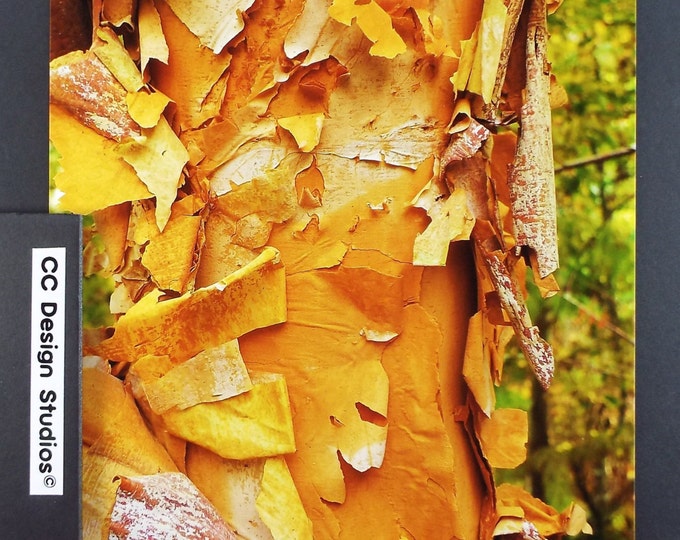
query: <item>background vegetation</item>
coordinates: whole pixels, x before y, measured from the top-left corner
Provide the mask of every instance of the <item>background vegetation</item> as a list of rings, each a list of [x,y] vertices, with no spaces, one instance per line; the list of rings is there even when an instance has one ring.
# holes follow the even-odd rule
[[[635,4],[633,0],[589,2],[585,0],[567,0],[549,20],[551,34],[550,57],[559,82],[566,88],[570,101],[568,108],[553,111],[561,268],[556,276],[563,292],[548,300],[532,299],[532,315],[555,350],[558,370],[553,387],[545,394],[527,378],[519,352],[507,365],[499,405],[516,406],[530,411],[532,433],[527,464],[517,471],[497,472],[502,479],[522,484],[535,495],[561,510],[574,498],[586,508],[597,539],[634,539],[634,291],[635,191],[634,160],[635,114]]]

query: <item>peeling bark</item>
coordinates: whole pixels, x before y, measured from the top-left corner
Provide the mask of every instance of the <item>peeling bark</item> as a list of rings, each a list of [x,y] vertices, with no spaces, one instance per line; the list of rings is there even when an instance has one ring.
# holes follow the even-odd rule
[[[559,267],[557,246],[555,186],[552,147],[550,103],[549,99],[550,73],[546,53],[548,34],[547,30],[545,0],[535,0],[530,8],[527,34],[526,61],[527,76],[525,96],[520,115],[520,134],[515,158],[509,169],[509,185],[517,246],[526,246],[535,251],[539,275],[542,279]]]

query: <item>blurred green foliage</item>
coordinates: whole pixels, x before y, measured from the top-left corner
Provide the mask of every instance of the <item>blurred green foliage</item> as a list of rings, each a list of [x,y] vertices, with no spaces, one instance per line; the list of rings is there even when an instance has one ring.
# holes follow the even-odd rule
[[[558,224],[561,269],[555,274],[563,292],[552,298],[540,299],[534,289],[529,302],[534,320],[556,353],[556,378],[549,392],[543,393],[528,378],[524,361],[516,351],[506,365],[504,385],[499,389],[499,406],[518,406],[531,412],[531,439],[527,464],[515,471],[498,471],[499,480],[519,483],[562,511],[573,499],[586,508],[596,539],[634,539],[634,327],[635,159],[635,4],[633,0],[609,1],[566,0],[550,20],[550,55],[554,73],[569,95],[569,106],[553,111],[554,156],[557,170]]]
[[[113,283],[111,279],[89,271],[85,267],[82,281],[82,319],[84,328],[95,328],[113,325],[113,318],[109,309],[109,299],[113,289]],[[58,153],[50,141],[49,154],[50,211],[55,213],[60,211],[58,207],[59,192],[55,189],[54,178],[60,167]],[[92,240],[93,220],[92,216],[83,216],[84,239]]]

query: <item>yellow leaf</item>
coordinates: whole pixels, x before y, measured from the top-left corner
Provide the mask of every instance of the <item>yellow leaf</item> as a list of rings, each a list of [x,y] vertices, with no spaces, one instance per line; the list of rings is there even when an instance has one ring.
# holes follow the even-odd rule
[[[201,403],[184,410],[169,410],[162,415],[165,426],[170,433],[206,448],[227,459],[249,459],[290,453],[296,450],[288,393],[284,377],[278,374],[268,373],[258,373],[251,376],[253,386],[249,391],[227,399],[210,403]]]
[[[55,177],[56,187],[64,193],[59,202],[60,209],[84,215],[122,202],[151,198],[152,194],[136,174],[133,168],[118,155],[116,142],[107,138],[86,127],[59,107],[50,106],[50,138],[61,157],[60,162],[62,169]]]
[[[356,19],[357,24],[369,40],[374,43],[370,50],[370,55],[384,57],[390,59],[406,51],[406,45],[402,39],[393,27],[391,17],[379,4],[372,0],[368,2],[357,3],[352,0],[334,0],[332,4],[328,9],[328,14],[336,20],[348,26]]]
[[[99,345],[101,355],[117,361],[131,361],[146,355],[167,355],[177,361],[185,360],[205,349],[219,345],[257,328],[283,322],[286,316],[285,276],[283,268],[278,261],[278,252],[272,248],[266,248],[255,260],[211,286],[187,293],[180,297],[158,302],[160,292],[150,293],[136,304],[118,321],[114,335]]]
[[[573,503],[561,514],[567,519],[566,534],[574,536],[583,533],[593,535],[593,530],[591,526],[587,521],[587,515],[585,510],[577,504]]]
[[[175,200],[178,188],[183,180],[182,171],[189,158],[187,151],[170,127],[166,119],[162,116],[157,125],[153,129],[143,130],[142,138],[121,144],[117,149],[122,158],[134,168],[138,176],[156,197],[156,222],[161,232],[165,227],[171,214],[171,205]]]
[[[232,40],[244,27],[242,13],[253,5],[254,0],[230,0],[226,2],[219,0],[206,0],[199,2],[192,0],[165,0],[178,17],[200,40],[203,45],[213,50],[218,55],[228,42]]]
[[[557,79],[552,72],[550,77],[549,100],[551,109],[561,108],[567,106],[569,102],[569,97],[566,90],[557,80]]]
[[[284,118],[278,118],[279,125],[291,133],[300,149],[304,152],[310,152],[315,148],[319,141],[324,119],[324,113],[314,113],[310,114],[300,115]]]

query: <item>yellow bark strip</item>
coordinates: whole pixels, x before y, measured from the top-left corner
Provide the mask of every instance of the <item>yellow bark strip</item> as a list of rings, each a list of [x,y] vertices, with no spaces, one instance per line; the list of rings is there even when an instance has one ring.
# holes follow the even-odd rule
[[[126,100],[130,116],[143,128],[152,128],[158,124],[160,117],[170,100],[167,96],[159,92],[150,93],[145,91],[142,91],[128,94]]]
[[[94,53],[124,87],[129,92],[135,92],[139,90],[145,85],[141,74],[116,34],[109,28],[100,27],[96,31],[96,39],[93,45],[92,50]]]
[[[348,26],[356,19],[357,24],[366,36],[373,44],[370,50],[371,55],[384,57],[390,59],[406,51],[406,44],[394,29],[390,15],[377,3],[373,0],[367,2],[357,3],[350,0],[334,0],[332,4],[328,9],[328,14],[334,19]]]
[[[60,162],[62,169],[55,177],[56,187],[64,193],[59,202],[59,206],[62,210],[85,214],[127,201],[145,199],[153,196],[145,185],[139,178],[132,167],[125,162],[116,151],[117,145],[114,141],[97,133],[82,124],[64,110],[53,105],[50,109],[50,137],[61,156]]]
[[[159,13],[168,50],[167,64],[156,63],[148,67],[155,87],[171,98],[177,105],[176,118],[182,129],[195,128],[219,113],[219,105],[205,103],[207,97],[220,78],[231,61],[231,54],[226,50],[216,56],[212,50],[201,45],[200,41],[184,24],[164,1],[159,1],[154,3]]]
[[[559,267],[557,241],[555,187],[552,145],[550,103],[550,73],[546,53],[548,34],[547,29],[545,0],[533,0],[529,14],[526,48],[526,97],[521,109],[521,130],[517,145],[517,151],[511,167],[508,181],[512,200],[512,209],[517,245],[530,247],[536,253],[539,277],[544,278]]]
[[[156,59],[167,64],[169,52],[163,31],[159,15],[154,5],[153,0],[139,0],[138,20],[140,48],[140,70],[143,75],[148,64],[151,59]]]
[[[199,445],[227,459],[248,459],[292,453],[296,449],[289,398],[285,379],[281,374],[259,373],[251,376],[253,386],[249,391],[227,399],[210,403],[202,403],[183,410],[169,410],[162,415],[164,425],[169,432],[188,441]]]
[[[172,409],[183,410],[198,404],[220,401],[249,391],[253,386],[239,350],[237,340],[231,340],[222,345],[205,350],[188,360],[177,365],[162,361],[163,357],[147,356],[137,361],[131,369],[139,378],[150,407],[157,414],[162,414]],[[157,364],[161,364],[161,370],[154,369]]]
[[[114,335],[100,344],[99,354],[115,361],[133,361],[145,355],[167,355],[178,361],[189,358],[205,349],[235,338],[253,329],[283,322],[286,318],[285,276],[283,267],[278,263],[278,252],[272,248],[266,248],[254,261],[209,287],[203,288],[174,299],[159,301],[160,292],[150,293],[136,304],[118,321]]]
[[[276,457],[265,460],[261,483],[261,488],[256,500],[256,508],[260,517],[270,530],[274,540],[312,540],[313,536],[312,524],[305,511],[285,460],[283,457]]]
[[[96,444],[97,453],[115,461],[125,464],[139,471],[166,470],[174,470],[174,465],[165,451],[148,430],[132,396],[120,380],[97,367],[86,367],[83,371],[83,442],[94,449]]]
[[[178,215],[169,221],[165,229],[160,234],[154,229],[140,261],[148,269],[159,288],[165,290],[170,290],[182,293],[186,292],[190,282],[192,268],[195,263],[198,238],[201,221],[201,216]]]
[[[494,531],[494,535],[510,534],[521,532],[526,523],[530,523],[543,538],[565,531],[568,527],[577,534],[581,532],[592,535],[592,529],[586,521],[582,512],[577,505],[572,505],[561,513],[534,497],[519,487],[508,484],[501,484],[496,490],[496,513],[499,520]],[[568,524],[573,520],[571,528]]]
[[[479,25],[478,43],[475,52],[475,59],[467,86],[468,90],[482,96],[484,103],[490,103],[491,101],[502,51],[504,30],[507,18],[507,9],[503,0],[485,0],[482,15]]]
[[[469,321],[467,338],[463,368],[463,376],[478,405],[486,415],[490,416],[495,406],[495,393],[491,370],[490,359],[488,348],[489,344],[485,344],[483,330],[484,322],[482,312],[477,312]]]
[[[245,460],[227,460],[210,451],[195,445],[191,445],[188,452],[187,467],[189,477],[216,507],[222,518],[244,537],[253,540],[312,540],[312,525],[305,511],[285,460],[283,456]]]
[[[82,504],[83,508],[82,527],[86,538],[108,538],[108,519],[115,500],[116,485],[113,481],[117,475],[132,474],[151,474],[161,471],[176,471],[175,466],[169,456],[148,429],[131,395],[120,380],[106,372],[103,363],[97,365],[86,365],[82,372],[83,412],[83,444]]]
[[[178,188],[184,180],[182,171],[189,158],[187,151],[169,125],[165,117],[161,117],[157,125],[150,129],[142,130],[143,136],[121,144],[116,149],[123,159],[133,167],[141,180],[156,197],[156,222],[161,232],[165,227],[169,219],[172,204],[175,200]]]
[[[219,0],[210,0],[198,2],[191,0],[167,0],[167,2],[178,17],[200,40],[203,46],[213,50],[215,54],[219,54],[228,42],[232,40],[245,27],[242,13],[252,6],[255,0],[231,0],[227,2]]]
[[[489,418],[479,417],[476,429],[483,454],[491,467],[512,469],[520,465],[526,460],[527,450],[526,446],[528,438],[528,417],[526,411],[518,409],[496,409]]]

